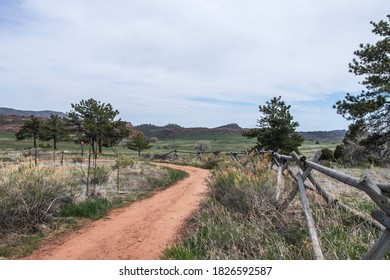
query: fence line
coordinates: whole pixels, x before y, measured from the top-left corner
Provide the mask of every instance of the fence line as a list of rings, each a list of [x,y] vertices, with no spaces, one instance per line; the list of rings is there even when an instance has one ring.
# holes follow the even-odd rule
[[[316,259],[321,259],[322,254],[319,245],[312,219],[310,218],[311,214],[310,206],[306,198],[305,187],[308,188],[304,183],[306,179],[309,179],[315,188],[316,192],[322,196],[329,206],[337,206],[341,209],[352,213],[362,220],[383,231],[380,237],[368,251],[362,259],[382,259],[386,253],[390,248],[390,185],[374,183],[371,179],[366,176],[361,179],[351,176],[321,165],[318,162],[321,152],[319,150],[314,156],[312,161],[307,160],[305,156],[299,157],[294,151],[289,155],[284,155],[269,151],[261,151],[260,154],[271,154],[271,169],[274,164],[278,167],[277,173],[287,170],[289,174],[297,183],[284,202],[280,203],[278,207],[279,211],[285,211],[298,192],[300,193],[310,237],[313,245],[313,253]],[[352,209],[327,193],[311,173],[313,169],[336,180],[365,192],[375,203],[382,211],[378,210],[374,210],[371,214],[372,218],[357,211]],[[292,161],[302,170],[295,175],[288,165]]]

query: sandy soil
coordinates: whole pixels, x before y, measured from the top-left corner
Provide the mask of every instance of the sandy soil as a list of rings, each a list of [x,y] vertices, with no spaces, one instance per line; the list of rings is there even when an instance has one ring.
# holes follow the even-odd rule
[[[188,172],[191,176],[162,191],[147,199],[133,203],[128,207],[112,211],[106,218],[95,222],[55,243],[45,245],[25,259],[84,260],[110,260],[141,259],[146,260],[159,259],[163,250],[174,243],[185,221],[198,206],[206,192],[205,180],[209,171],[193,167],[159,164],[164,166],[168,166]]]

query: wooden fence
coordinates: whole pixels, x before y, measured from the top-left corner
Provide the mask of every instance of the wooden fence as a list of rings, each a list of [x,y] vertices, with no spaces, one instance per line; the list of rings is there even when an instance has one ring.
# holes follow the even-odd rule
[[[382,259],[386,253],[390,248],[390,185],[374,183],[369,177],[359,178],[353,177],[321,165],[318,163],[322,151],[318,151],[314,156],[312,160],[308,160],[303,156],[299,157],[294,151],[289,155],[283,155],[269,151],[261,151],[260,154],[267,154],[271,155],[270,169],[276,166],[277,170],[277,188],[280,189],[283,179],[283,175],[286,171],[294,180],[296,184],[292,191],[288,194],[287,198],[277,206],[280,211],[285,211],[299,191],[304,212],[312,247],[313,254],[316,259],[320,260],[324,259],[322,252],[315,225],[311,212],[309,201],[306,194],[306,189],[311,187],[305,184],[308,179],[314,187],[316,192],[321,195],[329,206],[336,206],[343,210],[353,213],[357,218],[362,220],[383,231],[380,237],[368,251],[362,259]],[[320,184],[312,174],[312,170],[315,170],[350,186],[365,192],[375,203],[380,209],[375,210],[371,213],[372,218],[357,211],[352,209],[330,195]],[[295,174],[288,164],[295,162],[301,171]]]

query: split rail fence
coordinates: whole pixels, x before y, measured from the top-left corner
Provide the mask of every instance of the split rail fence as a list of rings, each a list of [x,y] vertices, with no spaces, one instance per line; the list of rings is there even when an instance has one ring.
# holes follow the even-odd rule
[[[277,192],[278,194],[283,183],[283,173],[287,171],[289,175],[293,178],[296,184],[286,199],[277,206],[280,211],[285,211],[299,191],[310,238],[312,245],[312,249],[315,259],[320,260],[324,259],[314,221],[305,189],[313,189],[304,183],[309,180],[315,188],[315,191],[322,196],[328,205],[332,207],[336,206],[341,209],[352,213],[359,219],[366,222],[383,231],[381,235],[364,256],[363,259],[377,260],[382,259],[386,253],[390,248],[390,185],[374,183],[371,179],[366,176],[362,179],[347,175],[330,168],[323,166],[318,163],[321,155],[321,151],[316,152],[312,160],[308,160],[303,156],[299,157],[294,151],[289,155],[284,155],[268,151],[261,151],[260,154],[269,154],[271,157],[270,168],[277,167]],[[350,186],[365,192],[375,203],[380,209],[374,210],[371,214],[372,218],[368,215],[363,214],[349,207],[333,197],[324,189],[312,174],[313,169],[317,171]],[[288,164],[295,162],[301,171],[295,174]]]

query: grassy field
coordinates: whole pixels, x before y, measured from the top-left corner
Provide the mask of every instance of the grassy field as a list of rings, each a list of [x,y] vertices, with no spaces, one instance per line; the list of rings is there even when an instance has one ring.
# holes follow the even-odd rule
[[[233,152],[239,152],[251,149],[256,143],[256,139],[248,139],[239,135],[193,135],[195,136],[171,140],[159,140],[151,145],[154,145],[151,149],[141,152],[144,154],[165,154],[175,149],[179,151],[194,152],[196,143],[201,140],[208,141],[210,144],[210,151],[220,151],[228,153]],[[14,133],[6,132],[0,132],[0,149],[3,155],[0,155],[0,158],[5,157],[8,151],[18,151],[27,150],[32,148],[32,140],[28,140],[16,141]],[[300,149],[302,154],[310,157],[319,149],[327,148],[333,150],[339,142],[327,142],[323,141],[319,143],[312,141],[305,141]],[[103,153],[107,155],[132,155],[136,156],[137,152],[128,149],[119,144],[118,146],[111,148],[103,148]],[[73,142],[60,142],[58,145],[58,151],[64,150],[70,153],[79,154],[81,155],[81,146]],[[49,142],[42,142],[40,141],[37,143],[44,147],[52,144]],[[84,146],[84,153],[86,154],[88,150],[88,146]],[[50,148],[46,151],[50,152]]]

